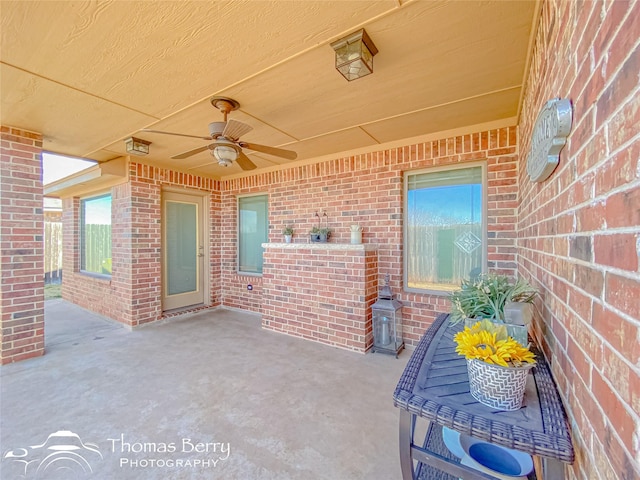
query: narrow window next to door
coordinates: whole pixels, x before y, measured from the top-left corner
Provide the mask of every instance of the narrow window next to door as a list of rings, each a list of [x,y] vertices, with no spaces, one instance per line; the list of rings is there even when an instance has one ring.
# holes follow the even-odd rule
[[[107,275],[111,275],[112,271],[111,244],[111,194],[95,197],[80,200],[80,250],[81,254],[80,269],[83,272]]]
[[[241,197],[238,200],[238,273],[261,274],[263,267],[263,249],[261,244],[267,242],[268,234],[268,195],[257,195],[259,196]]]

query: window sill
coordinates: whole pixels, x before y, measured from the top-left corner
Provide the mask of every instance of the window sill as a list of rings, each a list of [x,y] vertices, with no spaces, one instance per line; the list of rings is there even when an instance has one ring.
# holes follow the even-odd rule
[[[112,275],[102,274],[99,273],[80,270],[78,273],[82,275],[100,280],[107,281],[111,281],[112,277]]]
[[[419,294],[424,295],[443,296],[441,297],[449,296],[451,293],[460,288],[456,288],[449,290],[423,289],[419,289],[415,288],[405,287],[403,290],[408,293]]]
[[[256,272],[237,271],[236,273],[238,276],[257,277],[262,277],[263,275],[262,273]]]

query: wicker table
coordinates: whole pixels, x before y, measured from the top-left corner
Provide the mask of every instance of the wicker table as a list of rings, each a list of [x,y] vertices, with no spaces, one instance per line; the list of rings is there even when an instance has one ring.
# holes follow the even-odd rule
[[[476,401],[469,392],[468,375],[464,358],[456,354],[453,336],[462,329],[462,325],[452,326],[448,321],[448,315],[442,313],[427,331],[412,355],[394,392],[394,405],[400,409],[400,460],[404,480],[415,479],[418,472],[414,466],[414,459],[420,467],[427,465],[465,480],[490,479],[494,477],[481,473],[466,466],[444,454],[429,448],[431,435],[440,435],[441,429],[433,426],[445,426],[464,434],[533,455],[543,473],[538,472],[538,478],[556,480],[564,478],[564,469],[561,462],[574,463],[574,454],[565,413],[547,363],[542,355],[533,347],[537,362],[528,378],[522,409],[512,412],[498,411],[485,406]],[[416,419],[423,419],[427,422],[425,438],[419,441],[416,428]]]

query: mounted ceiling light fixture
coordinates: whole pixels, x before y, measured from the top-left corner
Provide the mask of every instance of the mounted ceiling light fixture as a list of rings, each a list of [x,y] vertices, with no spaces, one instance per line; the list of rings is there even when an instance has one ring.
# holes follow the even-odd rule
[[[130,137],[125,140],[126,151],[131,154],[142,156],[149,154],[149,146],[151,142],[134,137]]]
[[[349,81],[351,81],[373,73],[373,56],[379,52],[364,29],[358,31],[330,44],[336,53],[336,69]]]

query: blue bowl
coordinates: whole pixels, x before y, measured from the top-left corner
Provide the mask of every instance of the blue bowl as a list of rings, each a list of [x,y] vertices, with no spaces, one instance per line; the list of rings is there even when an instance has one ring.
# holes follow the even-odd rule
[[[503,474],[513,476],[522,475],[522,469],[520,463],[504,449],[490,443],[480,442],[470,446],[468,455],[480,464],[489,469]]]

